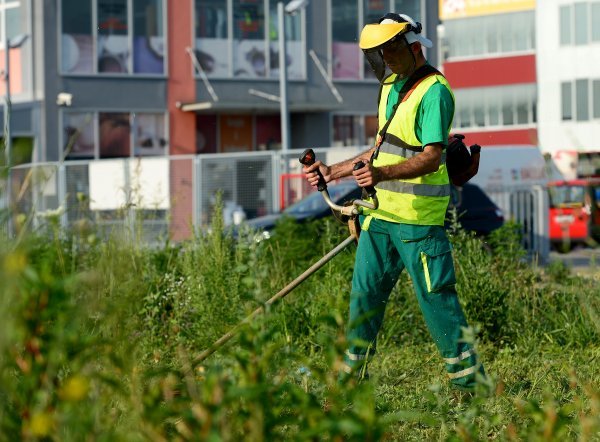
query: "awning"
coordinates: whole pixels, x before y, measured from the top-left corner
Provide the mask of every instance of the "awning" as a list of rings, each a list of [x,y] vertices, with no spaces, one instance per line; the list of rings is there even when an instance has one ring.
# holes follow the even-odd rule
[[[177,103],[177,107],[185,112],[206,113],[226,112],[247,113],[277,113],[281,110],[278,102],[264,100],[264,102],[258,102],[251,100],[238,102],[226,101],[202,101],[187,103]],[[342,106],[338,103],[299,102],[290,101],[288,105],[289,111],[293,113],[327,112],[331,111],[342,110]]]

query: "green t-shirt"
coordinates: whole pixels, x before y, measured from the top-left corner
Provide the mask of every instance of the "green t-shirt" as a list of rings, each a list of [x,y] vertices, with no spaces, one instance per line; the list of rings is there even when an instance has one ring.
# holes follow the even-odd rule
[[[423,146],[434,143],[440,143],[447,146],[449,133],[454,114],[454,101],[450,92],[442,83],[435,83],[426,92],[419,106],[417,113],[415,133]],[[408,79],[397,82],[393,85],[388,96],[386,114],[386,118],[390,117],[394,106],[398,100],[399,92]]]

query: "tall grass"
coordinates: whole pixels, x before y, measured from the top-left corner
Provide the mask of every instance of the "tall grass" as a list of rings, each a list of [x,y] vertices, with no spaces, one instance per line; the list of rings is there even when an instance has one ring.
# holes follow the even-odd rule
[[[450,390],[445,381],[442,364],[426,331],[408,277],[402,276],[391,297],[370,382],[337,377],[346,345],[344,333],[354,252],[351,246],[282,301],[242,330],[238,337],[200,365],[193,363],[195,356],[348,235],[344,227],[330,221],[299,225],[284,219],[270,240],[257,242],[250,233],[234,239],[216,215],[210,230],[197,232],[188,242],[145,248],[119,239],[99,240],[91,231],[74,231],[67,235],[56,228],[1,243],[0,350],[0,438],[4,440],[353,440],[477,440],[491,438],[503,440],[555,440],[567,438],[589,440],[600,437],[599,300],[595,281],[574,276],[567,269],[556,265],[543,269],[531,267],[523,258],[514,226],[508,225],[484,242],[457,228],[452,233],[460,297],[473,328],[464,336],[477,344],[491,379],[481,379],[483,393],[468,401]]]

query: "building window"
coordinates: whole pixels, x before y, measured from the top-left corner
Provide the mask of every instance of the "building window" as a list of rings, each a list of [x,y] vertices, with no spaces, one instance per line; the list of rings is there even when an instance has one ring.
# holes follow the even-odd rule
[[[61,49],[61,69],[64,74],[138,74],[163,75],[165,71],[164,54],[165,43],[164,20],[164,0],[62,0],[61,5],[62,36]]]
[[[333,136],[332,143],[333,146],[358,146],[369,145],[373,147],[377,132],[377,117],[369,115],[334,115],[332,121],[332,132]]]
[[[444,24],[444,46],[447,51],[446,58],[476,56],[523,51],[531,51],[535,49],[535,11],[518,12],[485,16],[446,20]]]
[[[593,80],[592,85],[593,93],[592,97],[593,103],[593,118],[595,119],[599,119],[600,117],[600,80]]]
[[[234,77],[249,78],[279,78],[279,56],[277,0],[234,0],[230,3],[219,0],[195,0],[195,54],[201,68],[209,77],[226,78]],[[288,79],[300,79],[305,77],[305,44],[303,40],[304,18],[304,10],[298,14],[285,16],[286,34],[286,58]]]
[[[567,120],[572,120],[573,116],[572,109],[572,86],[571,82],[562,82],[561,85],[561,91],[562,113],[562,120],[566,121]]]
[[[600,42],[600,2],[595,2],[591,4],[591,15],[592,31],[591,40],[594,42]]]
[[[575,32],[574,39],[574,43],[577,45],[583,45],[588,43],[589,39],[588,35],[589,31],[588,20],[589,20],[588,9],[588,3],[575,3],[574,8],[574,28]]]
[[[134,156],[161,156],[166,154],[167,139],[166,132],[165,116],[161,113],[140,113],[134,113]]]
[[[63,155],[66,160],[83,159],[114,158],[149,156],[162,156],[168,154],[168,144],[166,118],[165,113],[154,113],[142,112],[138,113],[118,112],[75,112],[65,111],[62,115],[62,135]]]
[[[536,120],[535,108],[536,98],[536,90],[535,85],[519,85],[496,87],[461,89],[455,91],[456,103],[455,119],[452,127],[459,128],[479,128],[489,126],[532,125]]]
[[[570,45],[572,41],[571,12],[573,8],[569,5],[565,5],[560,7],[560,41],[561,45]]]
[[[96,137],[94,119],[94,114],[90,112],[65,112],[62,119],[63,123],[63,157],[68,160],[75,159],[91,159],[95,158],[95,144]]]
[[[591,42],[600,42],[600,1],[587,2],[577,2],[571,5],[565,5],[560,7],[560,41],[561,45],[585,45]]]
[[[359,79],[362,56],[357,45],[359,28],[358,15],[358,5],[356,1],[338,0],[332,0],[332,49],[333,77],[339,79]]]
[[[586,79],[579,79],[575,81],[576,118],[577,121],[585,121],[589,120],[589,81]]]
[[[357,45],[360,31],[366,24],[375,23],[384,15],[390,11],[407,14],[415,20],[421,21],[420,6],[420,0],[330,0],[331,21],[332,61],[332,76],[336,79],[352,79],[375,78],[372,68],[366,61]]]

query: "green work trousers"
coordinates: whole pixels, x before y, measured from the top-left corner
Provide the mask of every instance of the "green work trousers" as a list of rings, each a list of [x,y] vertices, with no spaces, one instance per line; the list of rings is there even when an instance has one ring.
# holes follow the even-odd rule
[[[394,223],[367,217],[368,229],[364,217],[360,217],[363,227],[357,249],[350,302],[350,314],[347,335],[349,346],[345,360],[344,371],[358,373],[375,353],[377,335],[381,326],[389,296],[401,273],[405,268],[412,280],[419,305],[430,333],[443,359],[452,385],[462,389],[474,389],[476,372],[483,373],[483,367],[478,363],[477,356],[471,345],[461,342],[462,332],[461,327],[466,327],[467,323],[455,290],[456,281],[450,243],[442,226],[424,226]]]

